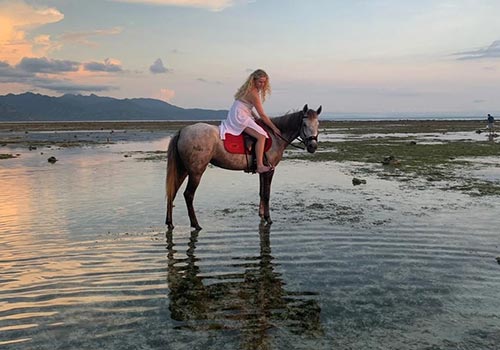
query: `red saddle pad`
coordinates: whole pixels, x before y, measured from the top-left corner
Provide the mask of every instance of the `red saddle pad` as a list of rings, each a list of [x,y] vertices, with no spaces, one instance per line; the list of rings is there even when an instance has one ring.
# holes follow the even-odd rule
[[[224,146],[227,152],[231,153],[240,154],[251,154],[251,150],[246,148],[245,145],[244,134],[237,135],[233,135],[228,133],[225,134]],[[272,140],[269,136],[266,140],[265,145],[264,151],[267,152],[271,148],[272,144]]]

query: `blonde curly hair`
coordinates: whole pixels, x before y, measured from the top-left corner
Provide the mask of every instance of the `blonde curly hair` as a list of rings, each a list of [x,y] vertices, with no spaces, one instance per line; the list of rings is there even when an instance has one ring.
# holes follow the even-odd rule
[[[251,73],[245,82],[238,90],[234,96],[235,100],[240,99],[248,93],[255,85],[255,81],[263,77],[267,78],[266,79],[266,84],[259,92],[262,102],[264,102],[267,96],[271,94],[271,87],[269,81],[269,76],[263,69],[258,69]]]

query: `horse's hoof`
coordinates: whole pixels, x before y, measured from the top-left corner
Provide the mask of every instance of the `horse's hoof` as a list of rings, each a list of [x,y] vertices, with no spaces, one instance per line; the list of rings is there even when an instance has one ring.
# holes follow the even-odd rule
[[[194,230],[192,231],[198,231],[202,230],[202,226],[201,228],[197,223],[196,225],[191,225],[191,226]]]

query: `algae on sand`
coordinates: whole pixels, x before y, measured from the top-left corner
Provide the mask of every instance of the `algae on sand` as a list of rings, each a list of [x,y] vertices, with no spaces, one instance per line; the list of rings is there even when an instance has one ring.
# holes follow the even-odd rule
[[[16,158],[16,156],[12,154],[7,154],[1,153],[0,155],[0,159],[9,159]]]
[[[500,157],[500,144],[486,141],[444,141],[437,143],[420,143],[411,138],[397,138],[389,136],[358,140],[348,140],[337,142],[320,142],[318,152],[312,156],[308,155],[307,160],[314,161],[361,162],[371,165],[358,167],[357,171],[380,176],[394,178],[404,181],[423,179],[430,183],[439,183],[439,187],[445,190],[459,190],[475,195],[500,195],[500,181],[491,181],[483,179],[472,178],[464,174],[462,170],[474,166],[474,157]],[[382,165],[384,158],[391,156],[399,161],[393,165]],[[287,158],[303,158],[304,154],[295,153],[289,154]]]

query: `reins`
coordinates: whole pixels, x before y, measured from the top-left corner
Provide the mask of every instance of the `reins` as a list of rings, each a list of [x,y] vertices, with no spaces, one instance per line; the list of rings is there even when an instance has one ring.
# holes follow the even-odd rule
[[[305,145],[305,141],[298,136],[295,138],[291,140],[288,140],[281,136],[282,135],[276,134],[275,135],[277,136],[287,143],[287,145],[290,145],[296,148],[303,150],[305,150],[305,147],[299,146],[292,143],[294,140],[298,140]]]
[[[317,141],[318,135],[313,136],[309,136],[305,140],[300,134],[302,131],[302,124],[298,136],[291,140],[288,140],[279,134],[275,134],[275,136],[277,136],[281,139],[287,143],[287,144],[299,149],[303,150],[307,149],[305,147],[307,147],[306,142],[314,140]],[[304,148],[303,146],[296,145],[291,142],[298,140],[300,143],[304,145]],[[308,117],[304,114],[303,113],[302,119],[306,118]]]

